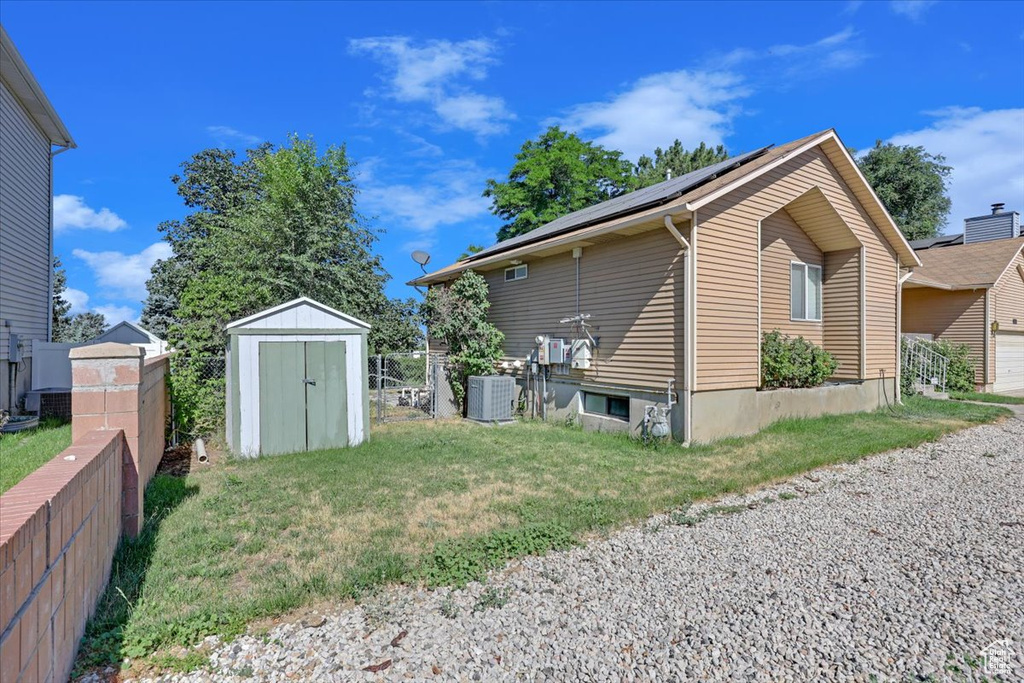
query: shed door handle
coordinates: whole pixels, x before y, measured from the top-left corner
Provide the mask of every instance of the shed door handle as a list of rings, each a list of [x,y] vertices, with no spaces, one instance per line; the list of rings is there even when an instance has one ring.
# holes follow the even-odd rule
[[[304,378],[303,381],[304,384],[309,385],[316,386],[316,380],[308,378]]]

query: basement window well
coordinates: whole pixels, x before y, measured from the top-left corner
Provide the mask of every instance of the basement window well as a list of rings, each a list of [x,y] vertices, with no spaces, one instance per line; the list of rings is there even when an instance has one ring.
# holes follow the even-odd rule
[[[625,397],[613,396],[584,392],[584,409],[585,413],[600,415],[628,421],[630,416],[630,410],[629,399]]]
[[[526,279],[528,275],[528,268],[526,264],[521,264],[505,269],[504,274],[504,278],[506,282]]]

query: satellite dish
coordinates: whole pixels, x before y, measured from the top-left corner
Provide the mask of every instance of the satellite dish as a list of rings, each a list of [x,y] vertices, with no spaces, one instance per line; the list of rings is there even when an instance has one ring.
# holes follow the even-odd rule
[[[412,259],[417,263],[422,266],[424,266],[429,263],[431,257],[429,253],[421,250],[416,250],[411,253]]]

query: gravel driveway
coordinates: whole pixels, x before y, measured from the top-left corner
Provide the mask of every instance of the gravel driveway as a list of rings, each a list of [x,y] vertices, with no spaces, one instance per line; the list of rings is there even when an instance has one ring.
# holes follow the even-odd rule
[[[1019,416],[999,424],[970,429],[916,449],[890,452],[850,465],[821,470],[747,496],[721,500],[706,518],[707,506],[657,518],[573,550],[524,560],[492,576],[488,583],[457,591],[391,590],[357,608],[276,627],[267,638],[245,637],[214,649],[208,670],[166,680],[548,680],[567,681],[652,680],[977,680],[984,675],[980,651],[994,641],[1009,639],[1006,680],[1024,680],[1024,421]],[[383,667],[377,674],[361,670],[369,664]]]

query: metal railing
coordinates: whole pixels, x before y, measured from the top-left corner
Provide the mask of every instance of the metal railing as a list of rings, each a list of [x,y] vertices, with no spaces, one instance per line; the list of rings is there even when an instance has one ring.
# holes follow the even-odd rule
[[[933,343],[923,339],[915,338],[906,338],[902,351],[902,364],[904,371],[910,373],[914,386],[920,389],[930,385],[941,391],[946,391],[947,375],[949,362],[949,358],[937,352]]]

